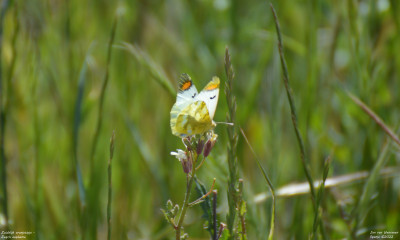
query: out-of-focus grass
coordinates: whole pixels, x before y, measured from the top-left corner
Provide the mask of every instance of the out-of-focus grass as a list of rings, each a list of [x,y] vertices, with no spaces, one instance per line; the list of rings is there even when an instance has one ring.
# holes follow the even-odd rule
[[[11,230],[32,231],[42,239],[81,239],[88,230],[83,227],[72,144],[80,71],[83,63],[88,64],[82,96],[76,154],[82,171],[82,184],[88,188],[92,171],[98,172],[92,182],[99,191],[93,220],[98,239],[107,239],[107,210],[109,142],[110,133],[115,129],[116,137],[112,171],[112,239],[173,239],[174,235],[159,209],[170,199],[174,202],[183,202],[186,181],[181,165],[168,153],[184,146],[180,139],[172,135],[169,124],[169,112],[174,102],[178,76],[184,72],[189,74],[199,90],[216,74],[222,81],[219,102],[214,121],[224,121],[228,109],[223,89],[225,78],[224,61],[225,47],[229,46],[235,77],[232,89],[237,101],[236,121],[243,129],[276,189],[289,184],[306,181],[289,113],[290,109],[283,83],[273,19],[268,2],[255,0],[245,1],[210,0],[198,1],[113,1],[76,0],[63,1],[33,0],[29,1],[12,1],[4,17],[1,61],[3,90],[10,89],[0,97],[7,103],[6,125],[4,139],[8,194],[8,210]],[[400,30],[399,5],[396,0],[358,1],[333,1],[319,0],[312,3],[301,1],[272,1],[279,17],[293,97],[296,104],[299,130],[302,135],[313,178],[320,179],[324,170],[324,159],[331,154],[330,177],[366,171],[373,173],[367,180],[325,191],[320,201],[321,217],[328,238],[335,239],[359,235],[361,239],[368,238],[368,230],[399,231],[400,191],[400,177],[382,178],[378,173],[381,168],[400,165],[400,147],[389,142],[384,132],[346,94],[347,90],[356,95],[392,129],[398,128],[400,93]],[[271,215],[270,199],[258,205],[253,202],[255,196],[268,190],[251,151],[240,137],[237,148],[238,176],[244,180],[243,197],[247,204],[247,239],[264,239],[268,237]],[[315,214],[309,196],[292,196],[279,199],[279,193],[276,200],[275,239],[307,239],[312,232]],[[218,220],[225,221],[228,208],[226,192],[228,175],[226,126],[218,125],[215,131],[220,137],[197,177],[205,183],[216,177],[215,187],[218,191]],[[102,125],[94,155],[95,169],[91,169],[90,161],[94,135],[99,117],[98,109],[103,81],[107,67],[107,48],[117,7],[121,11],[109,65],[109,81],[101,117]],[[189,209],[184,228],[195,239],[207,239],[209,235],[203,227],[200,206]],[[385,159],[378,162],[386,148]],[[1,220],[5,212],[1,208]]]

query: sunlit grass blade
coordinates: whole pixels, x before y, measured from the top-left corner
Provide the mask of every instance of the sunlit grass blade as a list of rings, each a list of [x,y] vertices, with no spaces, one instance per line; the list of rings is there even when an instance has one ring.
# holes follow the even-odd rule
[[[334,187],[345,186],[363,181],[365,179],[370,175],[369,171],[361,171],[355,173],[342,175],[329,178],[326,179],[325,184],[325,188],[330,188]],[[301,183],[294,183],[286,185],[281,187],[276,190],[276,198],[288,198],[302,195],[310,193],[310,190],[308,182]],[[388,167],[380,170],[379,175],[383,178],[387,178],[396,177],[400,172],[400,167]],[[253,199],[255,203],[261,203],[272,197],[269,193],[264,192],[256,195]],[[321,186],[322,180],[318,180],[314,182],[314,187]]]

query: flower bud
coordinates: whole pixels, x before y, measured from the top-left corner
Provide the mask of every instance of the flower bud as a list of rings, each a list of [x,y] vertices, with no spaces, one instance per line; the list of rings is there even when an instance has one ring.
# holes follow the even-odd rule
[[[199,155],[203,152],[204,144],[204,139],[200,138],[197,144],[197,147],[196,151],[197,155]]]
[[[212,149],[215,144],[216,140],[218,136],[218,135],[213,133],[213,134],[210,138],[206,143],[204,148],[204,152],[203,153],[204,157],[207,157],[210,153]]]

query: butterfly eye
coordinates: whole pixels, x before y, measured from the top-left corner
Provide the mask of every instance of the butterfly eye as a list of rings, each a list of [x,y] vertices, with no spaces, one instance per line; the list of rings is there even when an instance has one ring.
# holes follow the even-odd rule
[[[211,96],[210,99],[214,99],[216,96],[215,94],[212,98]]]
[[[196,95],[196,93],[193,93],[195,94],[192,96],[193,99]]]

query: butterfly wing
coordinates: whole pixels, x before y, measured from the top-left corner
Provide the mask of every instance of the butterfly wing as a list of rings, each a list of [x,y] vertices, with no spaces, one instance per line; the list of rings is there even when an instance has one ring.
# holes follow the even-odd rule
[[[209,114],[211,121],[214,117],[218,101],[219,95],[219,90],[220,80],[218,77],[214,76],[212,79],[204,88],[194,99],[196,100],[205,102],[206,105],[209,113]]]
[[[172,133],[178,136],[183,137],[190,135],[201,134],[208,131],[212,128],[212,121],[208,112],[207,106],[205,102],[201,101],[197,101],[190,104],[178,114],[178,116],[176,120],[175,129],[172,130]]]
[[[170,124],[172,132],[176,135],[177,135],[176,125],[178,114],[180,114],[183,109],[184,109],[195,101],[194,99],[198,94],[198,92],[191,79],[189,75],[184,73],[183,73],[180,78],[178,91],[176,103],[173,106],[170,113]]]
[[[189,104],[193,102],[195,97],[199,94],[191,79],[189,75],[184,73],[183,73],[180,78],[178,91],[176,104],[180,105],[185,104]]]

